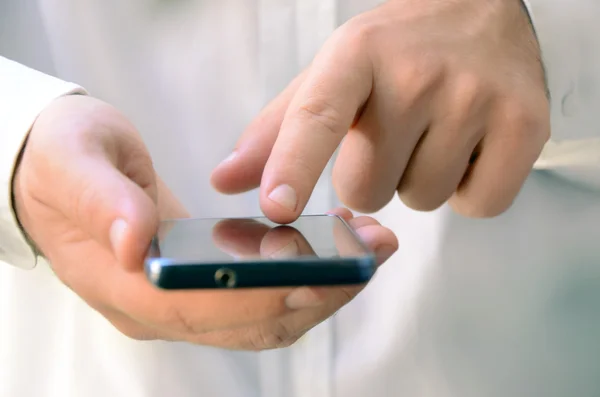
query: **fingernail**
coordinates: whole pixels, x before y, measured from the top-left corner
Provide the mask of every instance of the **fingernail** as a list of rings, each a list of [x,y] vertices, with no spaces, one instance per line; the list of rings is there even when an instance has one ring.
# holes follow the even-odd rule
[[[308,308],[312,308],[320,306],[323,302],[321,298],[310,288],[306,287],[301,287],[294,290],[289,294],[285,300],[286,305],[289,309],[296,310]]]
[[[117,219],[112,224],[109,232],[109,236],[112,248],[115,255],[118,251],[118,249],[122,243],[127,228],[127,224],[125,220],[121,219]]]
[[[299,254],[299,247],[296,241],[294,240],[293,240],[283,247],[272,254],[269,256],[272,258],[284,258],[297,257]]]
[[[268,196],[269,199],[287,209],[291,211],[295,211],[297,206],[297,196],[295,190],[291,186],[287,185],[280,185],[273,190]]]
[[[375,250],[376,255],[380,262],[386,261],[388,259],[397,251],[397,248],[391,245],[382,245]]]
[[[234,150],[232,153],[223,160],[221,162],[219,165],[219,166],[224,165],[232,161],[237,158],[238,154],[237,150]]]

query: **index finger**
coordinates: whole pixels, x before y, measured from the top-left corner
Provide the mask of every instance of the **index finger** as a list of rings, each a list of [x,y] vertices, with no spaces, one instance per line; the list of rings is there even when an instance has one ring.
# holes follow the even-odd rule
[[[293,222],[302,212],[322,172],[338,146],[354,122],[359,111],[367,100],[372,89],[372,68],[367,54],[350,46],[335,46],[340,40],[330,41],[316,58],[305,80],[292,100],[283,120],[282,126],[264,170],[261,183],[260,201],[263,212],[272,220],[279,223]]]

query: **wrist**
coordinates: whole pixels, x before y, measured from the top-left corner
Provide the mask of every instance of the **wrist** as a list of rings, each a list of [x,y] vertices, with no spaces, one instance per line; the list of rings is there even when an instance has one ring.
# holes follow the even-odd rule
[[[10,198],[13,212],[14,213],[16,222],[23,236],[34,252],[35,256],[43,256],[43,255],[21,222],[23,210],[22,201],[23,190],[21,174],[22,176],[22,169],[21,164],[29,138],[30,137],[26,137],[21,149],[16,159],[14,171],[11,182],[11,190],[12,194]]]

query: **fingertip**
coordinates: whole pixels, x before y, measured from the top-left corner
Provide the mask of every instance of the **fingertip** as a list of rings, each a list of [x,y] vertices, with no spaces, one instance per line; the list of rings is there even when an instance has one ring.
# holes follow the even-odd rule
[[[350,222],[354,217],[354,216],[352,212],[348,209],[346,208],[340,207],[334,209],[327,212],[328,215],[335,215],[340,217],[345,220],[343,221]]]
[[[352,228],[356,230],[363,227],[367,226],[372,225],[380,226],[380,223],[375,219],[371,217],[367,216],[360,216],[351,220],[350,219],[349,224]]]
[[[274,223],[284,225],[292,223],[297,220],[299,216],[294,213],[290,213],[290,212],[283,209],[279,208],[275,205],[271,205],[267,204],[268,205],[261,204],[261,209],[265,216]]]
[[[227,193],[228,188],[227,190],[226,175],[224,170],[225,166],[219,165],[213,169],[210,174],[209,181],[212,187],[217,191],[221,193]]]
[[[264,160],[253,157],[250,153],[246,153],[244,150],[236,149],[212,171],[210,178],[210,182],[214,189],[223,194],[236,194],[245,192],[256,188],[260,183],[264,166]]]
[[[376,224],[370,224],[356,229],[356,232],[367,247],[375,252],[379,256],[380,251],[385,251],[392,254],[397,251],[399,244],[398,240],[394,233],[389,229]]]
[[[397,246],[392,246],[385,245],[379,247],[375,250],[377,262],[378,265],[380,265],[387,261],[389,259],[397,252],[398,248]]]
[[[282,224],[285,224],[293,222],[298,218],[303,209],[300,205],[297,192],[293,187],[287,184],[282,184],[266,192],[261,192],[261,198],[260,202],[262,211],[271,221]]]
[[[227,190],[229,178],[228,177],[235,169],[235,164],[239,154],[237,150],[235,150],[217,165],[212,171],[210,177],[210,181],[213,187],[219,191],[223,190]]]
[[[215,168],[211,176],[211,183],[215,189],[224,194],[235,194],[250,190],[259,186],[264,168],[280,130],[282,121],[291,99],[303,78],[304,72],[294,80],[287,89],[262,110],[260,114],[249,124],[236,144],[236,149]]]

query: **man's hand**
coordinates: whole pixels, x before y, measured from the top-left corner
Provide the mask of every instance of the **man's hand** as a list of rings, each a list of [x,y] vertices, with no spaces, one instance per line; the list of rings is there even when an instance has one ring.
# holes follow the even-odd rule
[[[159,219],[187,217],[187,212],[155,174],[150,157],[135,128],[114,108],[98,100],[83,96],[68,96],[55,101],[43,111],[33,126],[14,180],[15,203],[18,217],[26,232],[49,261],[58,278],[126,335],[136,339],[176,340],[228,348],[257,350],[289,345],[314,325],[330,316],[353,297],[361,288],[288,289],[262,289],[238,291],[162,291],[153,287],[146,278],[142,265],[152,238],[156,233]],[[351,213],[341,211],[369,247],[385,258],[396,250],[397,242],[393,233],[368,218],[351,219]]]
[[[498,215],[509,207],[520,189],[549,136],[549,105],[538,43],[520,0],[473,1],[469,0],[391,0],[378,8],[351,20],[336,31],[308,68],[251,124],[238,143],[235,153],[214,171],[212,181],[216,188],[226,193],[237,193],[260,185],[262,210],[275,222],[293,221],[303,210],[320,175],[337,147],[342,144],[332,175],[339,198],[349,207],[364,212],[378,211],[391,200],[396,191],[407,205],[417,210],[434,210],[449,199],[455,210],[467,216],[485,217]]]

